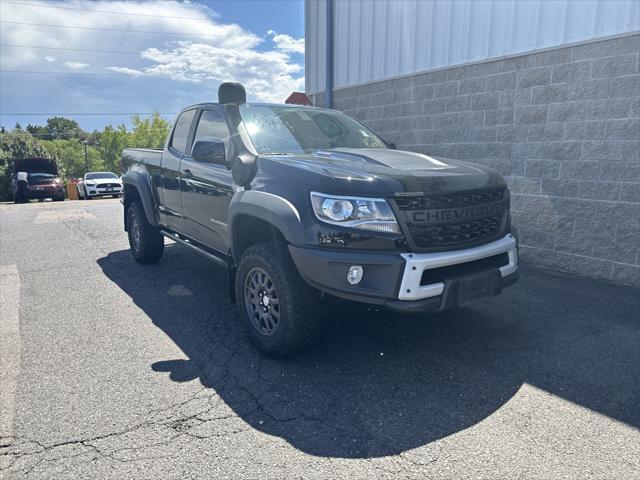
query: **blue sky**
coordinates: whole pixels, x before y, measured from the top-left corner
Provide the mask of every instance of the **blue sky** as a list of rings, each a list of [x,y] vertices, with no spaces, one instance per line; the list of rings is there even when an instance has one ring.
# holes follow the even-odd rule
[[[72,114],[115,113],[119,115],[67,115],[89,131],[110,124],[129,123],[130,113],[162,112],[169,119],[181,108],[192,103],[217,100],[217,88],[221,81],[234,80],[245,84],[249,99],[255,101],[283,101],[292,90],[304,90],[304,0],[217,0],[185,2],[176,0],[114,1],[67,0],[59,1],[19,0],[0,0],[0,125],[11,129],[18,120],[24,127],[29,123],[45,124],[47,115],[14,115],[60,113]]]

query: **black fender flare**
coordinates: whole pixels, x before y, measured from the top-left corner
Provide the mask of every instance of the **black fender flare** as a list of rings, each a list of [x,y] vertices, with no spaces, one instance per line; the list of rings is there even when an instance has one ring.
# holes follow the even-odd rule
[[[245,190],[235,194],[231,202],[228,215],[229,233],[229,243],[232,255],[235,261],[239,260],[236,250],[237,241],[234,237],[235,233],[234,223],[240,216],[251,216],[266,222],[270,224],[281,232],[287,242],[293,244],[305,244],[305,231],[300,214],[295,206],[285,198],[271,193],[252,190]]]
[[[149,175],[133,170],[129,170],[123,177],[123,182],[125,192],[126,192],[126,185],[132,185],[137,191],[143,206],[144,211],[148,222],[154,226],[158,226],[158,223],[155,211],[155,203],[153,197]],[[125,193],[124,200],[125,208],[127,204],[126,193]]]

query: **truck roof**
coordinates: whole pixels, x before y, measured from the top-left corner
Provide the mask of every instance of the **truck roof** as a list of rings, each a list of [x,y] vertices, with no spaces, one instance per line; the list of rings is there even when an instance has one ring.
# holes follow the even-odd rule
[[[305,105],[293,104],[278,103],[256,102],[247,102],[243,105],[256,106],[279,107],[297,108],[304,109],[324,109],[321,107],[309,106]],[[196,104],[190,105],[182,109],[181,111],[188,110],[188,109],[206,106],[218,106],[223,105],[218,102],[204,102]]]

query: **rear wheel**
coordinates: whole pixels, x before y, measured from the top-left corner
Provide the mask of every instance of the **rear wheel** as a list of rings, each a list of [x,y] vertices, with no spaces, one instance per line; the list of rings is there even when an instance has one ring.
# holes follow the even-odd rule
[[[164,249],[164,238],[158,229],[150,224],[147,220],[142,204],[138,201],[130,203],[127,212],[127,229],[131,253],[135,260],[141,263],[152,263],[156,262],[162,257]]]
[[[318,336],[322,323],[322,310],[319,292],[308,286],[299,275],[284,246],[273,243],[265,243],[252,246],[245,251],[240,260],[237,272],[235,286],[239,312],[246,326],[251,340],[258,349],[271,356],[280,357],[291,355],[300,351],[310,344]]]

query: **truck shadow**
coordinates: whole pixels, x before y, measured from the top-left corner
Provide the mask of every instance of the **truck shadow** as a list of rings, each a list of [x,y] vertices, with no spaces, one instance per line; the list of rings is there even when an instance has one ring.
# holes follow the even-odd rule
[[[255,429],[281,437],[300,450],[313,455],[349,458],[368,458],[397,454],[471,427],[497,411],[526,383],[636,427],[640,427],[640,383],[636,377],[640,367],[640,305],[635,290],[527,268],[518,284],[485,304],[437,316],[399,316],[340,301],[328,304],[328,319],[322,340],[308,352],[288,360],[266,359],[251,347],[227,294],[226,272],[185,249],[171,245],[158,265],[138,266],[126,251],[114,252],[97,261],[101,268],[187,356],[188,360],[170,359],[152,364],[151,368],[178,383],[198,378],[202,385],[215,391],[234,412]]]

